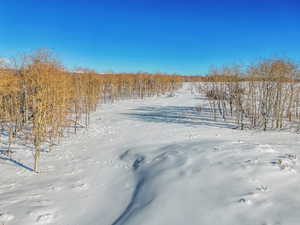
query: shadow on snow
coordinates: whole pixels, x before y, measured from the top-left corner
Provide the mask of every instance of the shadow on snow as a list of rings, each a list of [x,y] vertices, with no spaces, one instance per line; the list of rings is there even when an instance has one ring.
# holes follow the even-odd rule
[[[214,127],[225,128],[229,128],[234,129],[238,126],[227,121],[223,121],[219,116],[216,121],[212,117],[212,111],[208,108],[201,108],[201,111],[197,111],[196,107],[167,106],[162,106],[152,107],[146,106],[148,107],[141,107],[131,110],[135,112],[129,113],[124,113],[122,114],[137,119],[142,120],[146,122],[169,123],[181,124],[190,125],[200,126],[201,125]]]
[[[8,157],[2,152],[0,152],[0,160],[11,162],[11,163],[23,168],[27,170],[32,172],[33,170],[33,169],[29,167],[24,164],[13,159]]]

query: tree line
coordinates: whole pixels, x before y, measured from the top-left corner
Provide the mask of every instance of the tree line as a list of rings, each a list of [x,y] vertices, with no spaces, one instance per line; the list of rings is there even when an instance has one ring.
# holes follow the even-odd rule
[[[91,112],[96,110],[98,104],[105,103],[109,103],[128,98],[141,98],[168,93],[180,88],[183,80],[181,76],[142,73],[134,74],[98,74],[94,71],[86,69],[79,72],[69,72],[65,68],[49,51],[40,50],[21,58],[21,60],[11,60],[10,64],[2,65],[0,69],[0,142],[7,142],[7,149],[0,151],[11,159],[13,151],[12,144],[16,142],[28,144],[32,146],[34,154],[33,170],[38,173],[41,151],[47,149],[51,151],[65,135],[67,131],[73,130],[75,134],[80,127],[88,128]]]
[[[294,128],[296,131],[300,131],[300,89],[299,80],[300,74],[298,65],[288,60],[282,59],[268,59],[249,66],[246,70],[242,70],[241,67],[226,67],[212,70],[207,77],[202,78],[201,82],[195,84],[194,86],[199,93],[203,94],[208,98],[211,115],[215,121],[219,116],[224,120],[230,120],[236,123],[242,130],[246,127],[250,129],[261,129],[265,130],[270,129]]]

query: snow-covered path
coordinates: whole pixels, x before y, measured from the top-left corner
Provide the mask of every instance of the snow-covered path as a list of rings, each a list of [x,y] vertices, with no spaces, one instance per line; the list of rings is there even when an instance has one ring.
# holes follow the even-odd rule
[[[211,120],[204,107],[200,113],[194,107],[199,104],[205,105],[205,99],[190,94],[186,86],[173,97],[164,96],[142,100],[128,100],[109,105],[103,105],[99,111],[93,114],[89,131],[81,130],[78,135],[67,137],[55,151],[43,155],[41,174],[37,175],[4,159],[0,160],[0,224],[13,225],[53,224],[58,225],[195,225],[285,225],[300,224],[300,181],[297,155],[300,139],[299,135],[276,131],[272,132],[244,131],[233,129],[232,125],[220,121],[216,122]],[[32,161],[30,152],[19,146],[15,146],[20,152],[15,155],[17,161],[30,166]]]

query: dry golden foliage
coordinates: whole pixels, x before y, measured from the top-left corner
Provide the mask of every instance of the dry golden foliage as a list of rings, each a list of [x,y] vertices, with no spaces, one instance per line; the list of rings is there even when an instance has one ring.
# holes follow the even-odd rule
[[[223,69],[218,71],[213,71],[200,85],[196,85],[196,91],[205,93],[209,101],[211,111],[214,119],[219,115],[225,120],[228,118],[233,119],[242,129],[246,126],[250,128],[261,128],[264,130],[275,128],[291,127],[300,123],[299,115],[300,87],[298,82],[299,74],[298,66],[286,60],[278,59],[271,59],[262,61],[254,65],[249,66],[248,70],[243,72],[236,67]]]
[[[63,135],[73,127],[76,134],[78,127],[87,127],[89,124],[90,113],[96,110],[97,105],[101,102],[114,102],[126,98],[142,98],[172,92],[180,87],[183,80],[181,76],[175,76],[159,74],[154,75],[145,73],[133,74],[98,74],[91,70],[81,70],[80,73],[69,72],[46,51],[39,51],[26,58],[26,62],[22,62],[20,67],[0,70],[0,119],[2,134],[6,132],[9,134],[9,140],[8,153],[11,158],[11,145],[16,137],[20,141],[30,142],[34,148],[34,171],[39,172],[39,161],[41,152],[47,145],[50,151],[58,142]]]

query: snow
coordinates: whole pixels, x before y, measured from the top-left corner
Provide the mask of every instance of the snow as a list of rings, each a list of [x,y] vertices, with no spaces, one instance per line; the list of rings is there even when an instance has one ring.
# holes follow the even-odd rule
[[[27,225],[42,224],[65,225],[173,225],[287,225],[299,224],[300,218],[298,211],[300,207],[300,180],[297,154],[300,141],[299,135],[281,131],[239,131],[233,124],[229,124],[221,120],[213,121],[205,110],[197,111],[196,106],[201,104],[203,110],[208,103],[205,99],[190,93],[188,84],[172,97],[164,96],[139,100],[127,100],[112,104],[104,104],[92,116],[89,130],[82,129],[76,136],[71,134],[52,152],[42,154],[41,173],[37,175],[28,169],[33,166],[31,148],[17,144],[13,145],[15,161],[10,161],[0,154],[0,225]]]

